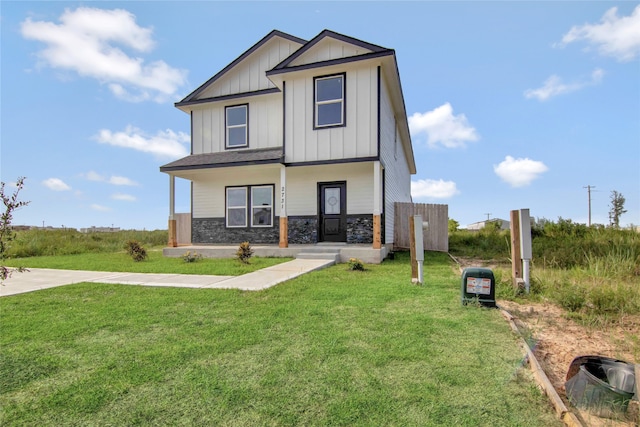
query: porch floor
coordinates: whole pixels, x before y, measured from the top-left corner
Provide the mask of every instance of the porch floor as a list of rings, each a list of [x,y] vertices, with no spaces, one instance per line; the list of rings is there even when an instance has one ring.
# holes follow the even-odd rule
[[[317,254],[317,258],[326,258],[326,254],[337,254],[339,262],[347,262],[351,258],[357,258],[368,264],[380,264],[390,250],[384,246],[380,249],[373,249],[371,244],[360,244],[321,243],[317,244],[292,244],[287,248],[281,248],[276,244],[252,244],[255,256],[264,257],[288,257],[297,258],[300,254],[309,260],[313,254]],[[167,257],[180,257],[187,251],[195,251],[207,258],[234,258],[239,245],[207,245],[181,244],[177,247],[167,247],[163,249],[163,255]]]

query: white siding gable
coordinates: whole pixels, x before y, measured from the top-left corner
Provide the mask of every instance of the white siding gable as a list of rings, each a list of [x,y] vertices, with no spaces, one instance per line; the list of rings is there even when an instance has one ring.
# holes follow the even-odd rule
[[[296,66],[331,60],[366,54],[373,52],[368,49],[328,37],[326,37],[300,56],[291,62],[288,66]]]
[[[290,55],[300,48],[300,44],[290,40],[279,37],[273,37],[246,58],[229,70],[198,95],[197,99],[202,99],[274,88],[276,86],[266,77],[265,72],[273,68]]]

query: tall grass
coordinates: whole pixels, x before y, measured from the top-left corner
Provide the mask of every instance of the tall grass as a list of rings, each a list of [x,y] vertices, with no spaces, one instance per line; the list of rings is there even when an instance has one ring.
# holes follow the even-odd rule
[[[6,254],[8,258],[20,258],[38,256],[65,255],[71,255],[87,253],[98,253],[122,251],[126,242],[130,240],[136,240],[144,246],[153,247],[166,245],[168,238],[168,232],[164,230],[145,231],[131,230],[103,233],[82,233],[74,229],[59,230],[33,229],[24,231],[17,231],[15,240],[11,242],[10,246]]]
[[[531,294],[525,297],[533,299],[544,299],[554,302],[568,311],[571,316],[588,323],[604,325],[614,321],[620,321],[626,315],[640,314],[640,234],[634,231],[578,224],[560,218],[558,223],[544,220],[532,228],[532,244],[533,256],[530,283]],[[498,261],[508,261],[510,257],[510,232],[491,230],[480,232],[462,230],[450,235],[450,251],[455,255]],[[512,288],[511,271],[507,266],[510,262],[503,267],[494,269],[497,281],[496,293],[498,298],[508,299],[523,298],[521,290]],[[489,244],[494,244],[490,250],[483,252],[482,247]]]

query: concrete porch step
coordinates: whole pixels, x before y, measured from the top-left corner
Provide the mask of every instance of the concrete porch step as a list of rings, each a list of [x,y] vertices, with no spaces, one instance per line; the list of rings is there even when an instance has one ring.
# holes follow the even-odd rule
[[[331,260],[336,263],[340,263],[340,253],[335,251],[307,251],[305,252],[301,252],[296,255],[296,259],[312,259],[327,260]]]

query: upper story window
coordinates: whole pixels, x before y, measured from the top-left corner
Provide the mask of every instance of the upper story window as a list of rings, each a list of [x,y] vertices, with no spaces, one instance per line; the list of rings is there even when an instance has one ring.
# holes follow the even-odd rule
[[[226,124],[226,148],[231,148],[248,147],[248,104],[243,105],[231,106],[225,108]]]
[[[324,77],[318,77],[314,79],[314,128],[341,126],[345,126],[345,74]]]

